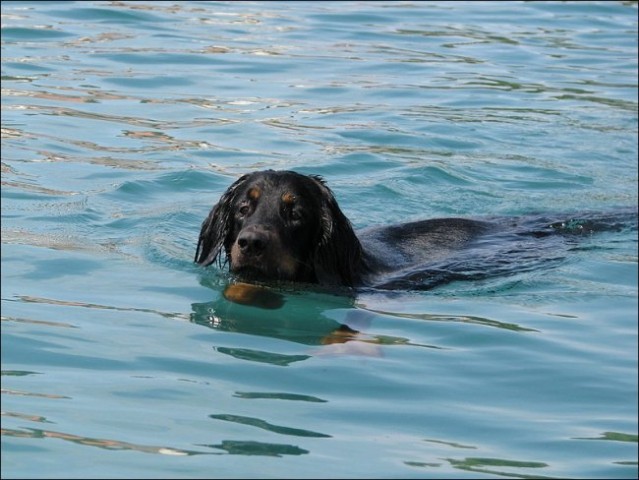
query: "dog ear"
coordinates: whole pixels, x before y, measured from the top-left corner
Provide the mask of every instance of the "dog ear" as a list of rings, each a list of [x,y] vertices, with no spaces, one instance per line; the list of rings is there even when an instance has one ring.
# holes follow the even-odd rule
[[[314,255],[314,262],[315,272],[319,282],[324,283],[340,284],[346,286],[352,286],[360,280],[360,276],[364,267],[362,247],[360,242],[356,235],[350,222],[340,209],[332,192],[320,176],[310,176],[320,188],[322,194],[320,220],[321,225]]]
[[[217,204],[212,208],[208,216],[202,224],[195,256],[194,261],[201,265],[206,266],[221,258],[220,254],[223,247],[225,247],[232,229],[233,219],[233,212],[232,210],[239,187],[243,185],[249,175],[244,175],[231,185],[221,197]]]

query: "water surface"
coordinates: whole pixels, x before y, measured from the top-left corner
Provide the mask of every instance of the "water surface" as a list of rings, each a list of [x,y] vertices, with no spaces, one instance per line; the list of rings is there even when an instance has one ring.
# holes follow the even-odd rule
[[[223,191],[242,173],[263,168],[283,168],[324,175],[355,227],[435,217],[597,211],[637,207],[637,3],[623,2],[2,2],[2,478],[373,478],[637,478],[637,231],[629,228],[584,238],[561,260],[538,269],[474,282],[457,282],[425,292],[363,292],[354,298],[300,288],[280,292],[281,307],[268,309],[229,303],[222,294],[230,278],[218,268],[202,269],[192,263],[200,224]],[[330,343],[332,334],[343,323],[363,332],[362,342]]]

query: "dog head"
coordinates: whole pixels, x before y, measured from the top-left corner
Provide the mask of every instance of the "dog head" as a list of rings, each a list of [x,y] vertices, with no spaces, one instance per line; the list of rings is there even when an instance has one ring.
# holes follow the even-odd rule
[[[292,281],[351,286],[358,282],[361,268],[362,249],[350,223],[341,211],[332,193],[321,177],[300,174],[295,172],[266,170],[244,175],[228,188],[202,224],[195,260],[200,265],[208,265],[217,260],[223,265],[222,256],[226,260],[232,273],[244,280],[269,281]]]

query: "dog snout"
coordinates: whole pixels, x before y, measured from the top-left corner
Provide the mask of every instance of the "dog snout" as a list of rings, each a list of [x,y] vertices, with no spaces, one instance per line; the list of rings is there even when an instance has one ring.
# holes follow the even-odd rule
[[[269,243],[270,236],[268,232],[262,229],[256,228],[250,228],[252,229],[247,229],[241,232],[237,239],[237,244],[240,251],[243,255],[256,257],[261,255],[266,249]]]

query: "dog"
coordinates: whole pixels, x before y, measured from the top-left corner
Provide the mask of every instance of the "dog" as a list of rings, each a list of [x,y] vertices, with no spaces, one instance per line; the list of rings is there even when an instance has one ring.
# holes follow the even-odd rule
[[[604,215],[588,214],[577,217],[545,216],[497,217],[481,219],[455,218],[431,219],[370,228],[356,232],[340,208],[333,193],[322,177],[289,171],[264,170],[244,175],[230,186],[202,223],[194,261],[204,267],[218,261],[221,268],[227,263],[232,274],[241,281],[251,284],[290,282],[349,288],[366,287],[389,290],[401,289],[424,290],[457,280],[475,280],[493,276],[527,271],[562,259],[579,238],[600,230],[618,230],[626,227],[623,221],[632,220],[636,231],[637,211]]]

